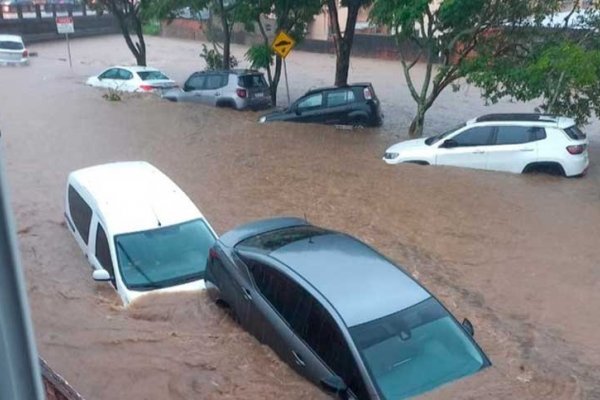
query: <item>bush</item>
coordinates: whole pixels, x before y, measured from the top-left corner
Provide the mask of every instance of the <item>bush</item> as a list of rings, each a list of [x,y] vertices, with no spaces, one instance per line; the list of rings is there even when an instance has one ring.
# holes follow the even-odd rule
[[[205,43],[202,46],[202,51],[199,56],[204,59],[206,63],[206,71],[216,70],[220,70],[224,69],[223,60],[223,55],[215,48],[209,50]],[[231,54],[229,61],[229,68],[235,68],[238,64],[238,60]]]
[[[161,32],[161,28],[160,21],[158,20],[150,20],[144,24],[142,28],[143,34],[148,35],[158,36]]]

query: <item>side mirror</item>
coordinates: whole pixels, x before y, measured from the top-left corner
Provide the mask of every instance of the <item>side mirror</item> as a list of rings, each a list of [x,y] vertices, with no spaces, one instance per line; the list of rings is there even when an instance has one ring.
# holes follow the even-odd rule
[[[452,139],[448,139],[444,141],[442,145],[443,148],[453,148],[458,147],[458,143],[454,140]]]
[[[108,271],[104,269],[100,269],[98,270],[94,270],[92,276],[93,279],[98,282],[103,282],[110,281],[111,277]]]
[[[321,380],[321,384],[324,389],[330,393],[336,394],[343,399],[347,399],[347,392],[348,388],[343,379],[336,375],[333,375],[328,377]]]
[[[470,336],[474,336],[474,328],[472,323],[466,318],[462,321],[462,324],[461,324],[463,328]]]

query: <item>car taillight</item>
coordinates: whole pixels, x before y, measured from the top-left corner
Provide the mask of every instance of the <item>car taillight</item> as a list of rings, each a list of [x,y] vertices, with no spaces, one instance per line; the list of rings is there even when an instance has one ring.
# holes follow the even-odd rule
[[[372,93],[369,87],[365,87],[363,91],[364,98],[367,100],[371,100],[373,97]]]
[[[140,85],[139,88],[144,91],[151,91],[155,89],[155,87],[151,85]]]
[[[28,50],[26,49],[24,49],[22,53],[22,58],[27,58],[28,56]]]
[[[580,154],[584,152],[586,148],[586,145],[584,144],[582,145],[577,145],[567,146],[566,148],[569,153],[573,155],[575,155]]]
[[[239,89],[239,87],[236,91],[236,94],[241,98],[245,98],[247,97],[247,93],[246,89]]]

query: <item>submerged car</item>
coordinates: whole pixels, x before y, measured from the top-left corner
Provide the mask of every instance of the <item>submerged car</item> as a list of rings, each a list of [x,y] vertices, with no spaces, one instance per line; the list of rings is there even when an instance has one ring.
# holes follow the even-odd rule
[[[143,92],[150,93],[154,92],[161,93],[166,90],[174,88],[178,85],[171,79],[158,69],[149,67],[135,66],[130,67],[116,66],[107,69],[98,75],[88,78],[86,84],[94,87],[110,89],[125,92]]]
[[[446,383],[477,372],[490,365],[489,360],[473,339],[473,327],[467,319],[461,325],[435,297],[401,269],[366,244],[348,235],[314,226],[295,218],[276,218],[243,225],[223,235],[210,250],[205,279],[209,295],[221,304],[227,305],[240,324],[261,341],[274,349],[281,358],[309,380],[342,398],[398,400],[428,391]]]
[[[97,281],[109,281],[114,286],[125,305],[150,291],[182,291],[204,289],[204,276],[208,252],[217,237],[213,229],[198,209],[179,187],[158,169],[146,162],[118,162],[81,169],[71,173],[68,178],[65,203],[65,216],[68,227],[93,269],[93,279]]]
[[[171,90],[164,93],[162,97],[168,100],[176,102],[189,102],[202,103],[219,107],[228,107],[239,110],[250,109],[262,109],[271,107],[270,89],[262,73],[254,70],[242,70],[218,71],[205,71],[193,73],[186,81],[182,89]]]
[[[27,65],[29,62],[29,54],[21,37],[14,35],[0,35],[0,64],[11,65]]]
[[[262,123],[277,121],[282,121],[308,123],[321,123],[326,124],[359,126],[363,127],[370,126],[381,126],[383,119],[380,108],[380,103],[371,84],[367,83],[358,83],[345,86],[321,88],[308,91],[304,96],[297,100],[288,108],[282,111],[277,111],[264,115],[258,121]]]
[[[560,174],[568,177],[583,175],[587,170],[589,163],[587,135],[576,124],[572,118],[541,114],[491,114],[474,119],[433,137],[405,141],[394,145],[386,150],[383,160],[388,164],[413,163],[427,165],[441,165],[520,173],[542,171]]]

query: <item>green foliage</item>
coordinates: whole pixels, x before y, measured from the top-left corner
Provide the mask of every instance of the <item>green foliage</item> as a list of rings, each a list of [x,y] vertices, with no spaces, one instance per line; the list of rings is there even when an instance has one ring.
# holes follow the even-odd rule
[[[120,93],[117,90],[113,89],[108,89],[108,90],[102,97],[108,101],[113,102],[117,102],[122,100]]]
[[[210,49],[203,43],[201,52],[200,57],[204,59],[206,63],[206,70],[210,71],[215,70],[223,70],[224,68],[223,62],[224,58],[222,54],[218,51],[217,47]],[[229,62],[229,68],[235,68],[238,64],[238,60],[231,54]]]
[[[249,48],[245,55],[247,61],[249,61],[252,69],[265,69],[273,64],[273,57],[274,55],[269,45],[263,44],[257,44],[259,45],[254,45]]]
[[[161,31],[160,21],[156,19],[152,19],[144,23],[144,24],[142,28],[143,34],[148,35],[152,35],[156,36],[160,35]]]

